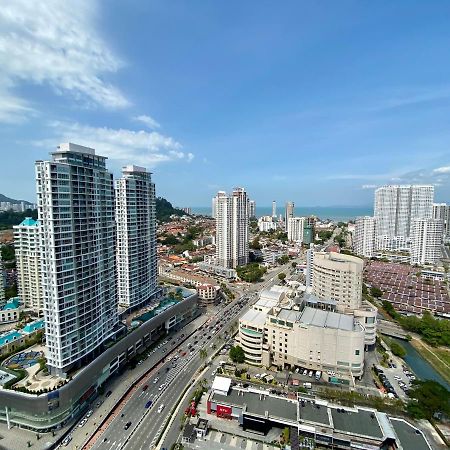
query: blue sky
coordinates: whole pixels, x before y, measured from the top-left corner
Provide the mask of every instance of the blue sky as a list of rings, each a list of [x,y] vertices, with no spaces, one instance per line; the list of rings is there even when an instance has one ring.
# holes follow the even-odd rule
[[[211,196],[219,189],[229,190],[234,186],[244,186],[260,206],[293,199],[298,206],[329,205],[371,205],[374,187],[389,183],[433,183],[436,187],[436,201],[450,201],[450,28],[448,24],[450,3],[446,1],[309,1],[275,2],[253,1],[206,2],[202,1],[104,0],[36,1],[16,0],[0,8],[0,192],[15,198],[35,199],[34,160],[45,159],[58,143],[68,140],[95,147],[98,153],[109,157],[109,167],[118,176],[122,165],[132,162],[152,169],[158,193],[178,205],[192,206],[209,205]]]

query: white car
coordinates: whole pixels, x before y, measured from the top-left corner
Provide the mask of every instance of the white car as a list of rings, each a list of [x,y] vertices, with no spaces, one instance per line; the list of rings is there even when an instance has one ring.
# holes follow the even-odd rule
[[[158,409],[158,411],[157,409],[158,413],[161,413],[165,406],[164,404],[161,404]]]
[[[159,381],[159,377],[157,377],[153,380],[153,384],[155,384]]]
[[[93,410],[92,409],[88,411],[86,415],[87,419],[88,418],[93,414]]]
[[[78,427],[82,427],[86,424],[87,420],[87,418],[83,418],[79,424],[78,423]]]
[[[165,385],[164,383],[162,384],[161,384],[158,390],[161,391],[164,389]]]

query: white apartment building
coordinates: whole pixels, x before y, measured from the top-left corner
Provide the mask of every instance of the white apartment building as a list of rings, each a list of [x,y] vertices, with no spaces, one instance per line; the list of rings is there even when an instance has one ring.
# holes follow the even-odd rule
[[[415,219],[412,223],[411,248],[411,264],[417,264],[421,265],[426,264],[436,264],[441,258],[441,248],[443,241],[444,222],[440,219],[430,219]]]
[[[275,199],[272,203],[272,217],[276,219],[277,217],[277,211],[276,202]]]
[[[216,219],[217,211],[217,205],[216,198],[218,197],[213,197],[212,200],[212,213],[211,215],[213,219]],[[224,191],[220,191],[219,193],[223,192]]]
[[[433,206],[433,216],[432,214],[433,219],[438,219],[443,221],[444,227],[444,240],[450,239],[450,205],[443,203],[434,203]]]
[[[117,279],[117,292],[119,305],[126,308],[135,308],[154,299],[158,291],[157,275],[156,220],[155,186],[151,179],[151,173],[142,167],[130,165],[122,168],[122,177],[115,181],[115,209],[117,232],[116,255]]]
[[[26,217],[19,225],[13,227],[14,231],[14,241],[16,260],[17,273],[18,293],[21,300],[26,309],[31,309],[40,316],[43,315],[43,295],[41,283],[41,263],[40,252],[41,246],[39,221],[35,220],[30,217]]]
[[[255,200],[249,200],[249,218],[256,218],[256,204]]]
[[[312,287],[313,283],[313,268],[314,254],[315,252],[314,248],[314,244],[310,244],[310,248],[306,251],[306,264],[305,281],[306,287]]]
[[[434,187],[431,185],[388,185],[376,189],[375,194],[374,215],[376,224],[375,235],[375,246],[377,250],[399,250],[409,247],[412,225],[412,221],[417,218],[432,218],[433,209]]]
[[[289,219],[294,218],[294,209],[295,207],[294,202],[287,202],[285,206],[285,218],[284,216],[285,230],[288,234],[289,232]]]
[[[248,197],[244,188],[235,188],[230,196],[223,191],[219,191],[216,197],[216,259],[218,265],[227,268],[233,268],[248,264],[249,245],[248,241],[249,237],[248,214]]]
[[[287,228],[288,240],[300,244],[303,242],[305,219],[304,217],[290,217],[288,220]]]
[[[356,220],[353,241],[353,245],[354,251],[357,255],[369,258],[373,256],[374,251],[375,237],[375,221],[374,217],[366,216],[362,217],[358,217]]]
[[[96,155],[94,149],[70,143],[59,145],[49,161],[36,161],[38,217],[41,226],[41,271],[44,306],[45,329],[48,365],[53,373],[63,376],[72,368],[86,364],[102,350],[102,345],[113,333],[113,329],[118,322],[115,271],[115,247],[116,233],[114,213],[114,192],[112,175],[106,168],[106,157]]]
[[[258,219],[258,227],[260,232],[267,232],[271,230],[276,230],[277,228],[277,222],[275,221],[274,220],[272,216],[263,216]]]
[[[3,301],[5,298],[4,277],[3,270],[3,264],[1,254],[0,252],[0,301]]]
[[[331,300],[336,301],[338,311],[344,311],[356,309],[360,307],[362,299],[362,284],[363,262],[361,259],[353,256],[331,252],[315,252],[313,262],[313,294],[320,299]]]

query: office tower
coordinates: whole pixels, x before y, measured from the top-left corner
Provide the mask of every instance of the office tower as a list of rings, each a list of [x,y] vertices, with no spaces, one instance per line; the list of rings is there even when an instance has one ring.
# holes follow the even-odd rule
[[[294,242],[301,244],[303,241],[304,229],[304,225],[305,219],[302,217],[292,217],[288,219],[287,232],[289,241]]]
[[[216,217],[216,259],[218,265],[227,268],[233,268],[248,264],[248,238],[249,234],[248,225],[248,198],[244,188],[235,188],[229,197],[224,191],[219,191],[216,197],[217,212]]]
[[[134,308],[155,298],[157,287],[156,220],[155,186],[151,179],[151,173],[144,168],[132,165],[122,168],[122,177],[115,181],[115,194],[117,237],[116,255],[117,277],[117,293],[119,305],[128,308]]]
[[[413,220],[419,218],[432,218],[433,208],[434,187],[431,185],[390,185],[378,188],[375,192],[375,196],[374,215],[376,223],[375,240],[377,249],[397,250],[409,247],[410,243],[411,228]]]
[[[412,223],[411,248],[411,264],[436,264],[441,258],[441,248],[443,241],[443,231],[444,227],[442,219],[414,219]]]
[[[289,219],[294,217],[294,202],[287,202],[285,206],[285,216],[284,220],[285,224],[285,231],[288,232],[289,232]]]
[[[345,254],[322,252],[315,252],[313,262],[313,292],[319,299],[335,301],[338,311],[345,311],[357,309],[361,306],[362,298],[362,283],[363,261],[359,258]]]
[[[41,284],[41,265],[40,251],[41,247],[40,236],[40,227],[39,222],[27,216],[19,225],[14,226],[14,241],[16,260],[17,273],[18,293],[26,309],[31,309],[39,315],[43,315],[43,296]]]
[[[306,252],[306,274],[305,272],[306,286],[308,287],[312,287],[313,283],[313,267],[314,255],[315,251],[314,250],[314,244],[310,243],[310,247]]]
[[[255,200],[250,200],[249,203],[249,218],[256,218],[256,204]]]
[[[106,168],[106,157],[96,155],[94,149],[70,143],[59,145],[49,161],[36,161],[36,170],[38,206],[38,216],[41,227],[41,268],[48,366],[52,372],[64,376],[69,370],[86,364],[104,350],[102,345],[113,333],[113,328],[118,322],[115,271],[115,249],[116,231],[114,213],[114,192],[112,175]]]
[[[357,255],[369,258],[373,256],[375,241],[375,221],[374,217],[365,216],[363,217],[359,217],[356,219],[354,235],[353,240],[353,245],[354,251]]]
[[[272,217],[275,218],[277,217],[276,205],[276,201],[274,200],[272,203]]]

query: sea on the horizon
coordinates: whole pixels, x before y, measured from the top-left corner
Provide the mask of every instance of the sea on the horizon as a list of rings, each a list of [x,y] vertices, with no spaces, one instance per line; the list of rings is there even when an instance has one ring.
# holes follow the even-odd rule
[[[305,207],[301,207],[295,207],[294,214],[300,217],[309,216],[313,215],[323,220],[331,220],[336,222],[341,221],[345,222],[356,219],[357,217],[362,216],[373,215],[373,206],[317,206]],[[256,213],[257,217],[272,215],[272,206],[256,206]],[[192,212],[195,214],[207,215],[211,216],[212,212],[211,207],[192,207]],[[281,214],[284,215],[284,207],[277,207],[277,215]]]

